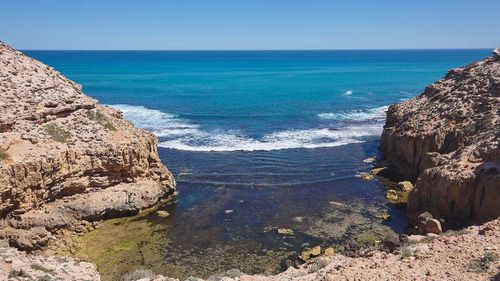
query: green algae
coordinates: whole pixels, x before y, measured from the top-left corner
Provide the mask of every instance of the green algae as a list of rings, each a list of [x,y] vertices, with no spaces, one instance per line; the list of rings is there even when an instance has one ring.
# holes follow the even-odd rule
[[[233,268],[249,274],[276,274],[291,266],[299,265],[298,256],[305,249],[317,246],[324,248],[333,247],[336,252],[350,255],[359,248],[369,246],[382,239],[386,234],[394,233],[390,226],[384,223],[373,214],[388,213],[385,198],[370,203],[351,198],[347,200],[336,197],[317,196],[309,198],[307,202],[296,202],[292,193],[277,189],[260,190],[268,201],[249,201],[248,196],[255,190],[241,190],[222,187],[209,189],[208,195],[200,196],[204,190],[181,191],[182,197],[178,202],[163,202],[156,207],[132,217],[107,220],[99,223],[96,228],[85,234],[72,236],[73,243],[66,243],[64,247],[55,246],[58,250],[57,254],[69,254],[96,264],[103,280],[120,280],[126,275],[138,270],[150,270],[154,273],[176,278],[183,280],[191,276],[206,278],[224,273]],[[293,230],[293,235],[282,235],[278,233],[277,228],[288,228]],[[157,215],[158,210],[166,211],[171,214],[166,218]],[[58,239],[63,242],[69,239]]]
[[[108,220],[100,223],[98,228],[78,238],[79,249],[75,252],[75,256],[88,260],[95,263],[104,280],[112,280],[117,276],[122,276],[126,273],[140,268],[146,264],[154,264],[163,258],[164,254],[164,247],[168,242],[165,236],[161,234],[161,230],[166,228],[161,224],[153,224],[143,219],[151,212],[147,212],[135,217]]]

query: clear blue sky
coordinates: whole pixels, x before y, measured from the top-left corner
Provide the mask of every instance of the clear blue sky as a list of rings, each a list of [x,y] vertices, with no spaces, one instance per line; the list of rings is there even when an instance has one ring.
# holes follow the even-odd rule
[[[20,49],[376,49],[399,48],[491,48],[500,46],[500,0],[299,0],[89,0],[0,0],[0,39]]]

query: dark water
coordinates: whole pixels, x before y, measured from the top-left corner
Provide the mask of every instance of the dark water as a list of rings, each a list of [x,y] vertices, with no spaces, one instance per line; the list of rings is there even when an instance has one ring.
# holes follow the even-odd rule
[[[481,59],[489,54],[489,50],[409,51],[197,52],[83,52],[29,51],[28,54],[54,67],[70,78],[82,84],[85,92],[104,103],[120,109],[135,125],[154,132],[160,138],[159,151],[161,159],[176,176],[179,193],[175,201],[159,206],[172,214],[167,218],[159,218],[154,211],[139,216],[106,222],[97,230],[80,239],[84,246],[76,255],[87,258],[96,263],[106,279],[113,280],[134,269],[145,268],[174,277],[207,276],[236,268],[248,273],[275,273],[294,263],[298,252],[311,246],[333,247],[342,252],[342,246],[352,240],[362,244],[369,244],[389,233],[399,233],[405,230],[404,212],[385,201],[385,187],[378,180],[364,181],[356,177],[357,172],[368,172],[372,166],[363,159],[377,155],[378,138],[381,133],[387,106],[415,96],[428,84],[442,77],[448,69]],[[294,236],[279,235],[276,228],[288,228],[294,230]],[[393,219],[387,223],[374,216],[388,212]]]

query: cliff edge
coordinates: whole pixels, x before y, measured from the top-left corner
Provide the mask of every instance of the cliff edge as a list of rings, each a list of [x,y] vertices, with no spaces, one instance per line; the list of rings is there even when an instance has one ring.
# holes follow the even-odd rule
[[[409,195],[407,209],[410,223],[414,223],[418,215],[426,211],[452,225],[458,226],[470,223],[480,223],[500,217],[500,49],[496,49],[490,57],[463,67],[450,70],[444,78],[428,86],[422,94],[405,102],[389,107],[380,145],[380,151],[390,170],[404,178],[417,183]]]
[[[155,136],[141,129],[134,128],[132,124],[122,118],[121,112],[109,107],[99,105],[97,101],[83,94],[81,86],[67,79],[52,68],[27,56],[3,43],[0,43],[0,239],[6,239],[12,245],[24,250],[31,250],[44,246],[54,231],[63,228],[79,228],[88,226],[88,222],[106,218],[132,214],[155,203],[161,198],[173,193],[175,184],[173,176],[161,162],[157,153],[157,140]]]

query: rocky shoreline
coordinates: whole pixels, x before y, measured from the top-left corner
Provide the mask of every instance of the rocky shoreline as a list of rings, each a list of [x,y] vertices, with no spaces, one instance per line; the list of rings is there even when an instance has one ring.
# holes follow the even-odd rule
[[[134,128],[130,122],[123,119],[119,111],[100,105],[82,92],[81,86],[67,79],[50,67],[28,57],[4,43],[0,43],[0,149],[0,240],[4,240],[8,245],[28,252],[45,247],[58,230],[82,231],[91,228],[94,221],[133,214],[156,203],[159,199],[171,196],[175,190],[175,181],[172,175],[160,161],[157,151],[157,138],[145,130]],[[9,250],[13,256],[25,257],[14,250]],[[3,267],[0,276],[6,273]]]
[[[385,126],[381,138],[380,151],[389,169],[401,178],[415,183],[415,188],[409,193],[407,210],[410,223],[416,224],[421,213],[428,212],[449,226],[461,226],[473,223],[481,223],[500,217],[500,49],[496,49],[490,57],[463,67],[450,70],[444,78],[428,86],[422,94],[405,102],[389,107]]]
[[[158,157],[156,137],[124,120],[120,111],[99,104],[84,94],[81,87],[46,65],[28,57],[5,44],[0,42],[0,237],[0,280],[101,280],[95,265],[72,258],[37,254],[63,232],[82,233],[93,230],[101,220],[134,215],[175,194],[175,179]],[[389,173],[401,181],[386,193],[390,202],[399,204],[408,197],[409,220],[422,235],[390,237],[375,246],[360,250],[357,258],[336,254],[333,248],[312,247],[301,254],[302,265],[273,276],[246,275],[236,270],[207,280],[444,280],[472,279],[483,280],[499,278],[500,234],[500,103],[500,48],[490,57],[465,67],[452,70],[441,80],[429,86],[421,96],[390,107],[379,148],[388,169],[376,168],[373,172],[357,175],[363,180],[371,180],[377,175]],[[125,276],[125,280],[175,280],[140,269]],[[468,225],[474,223],[485,223],[458,231],[450,231],[438,236],[447,226]],[[293,235],[293,230],[279,227],[276,232],[282,235]],[[390,215],[381,213],[377,219],[390,220]],[[165,211],[159,211],[158,216],[169,216]]]

